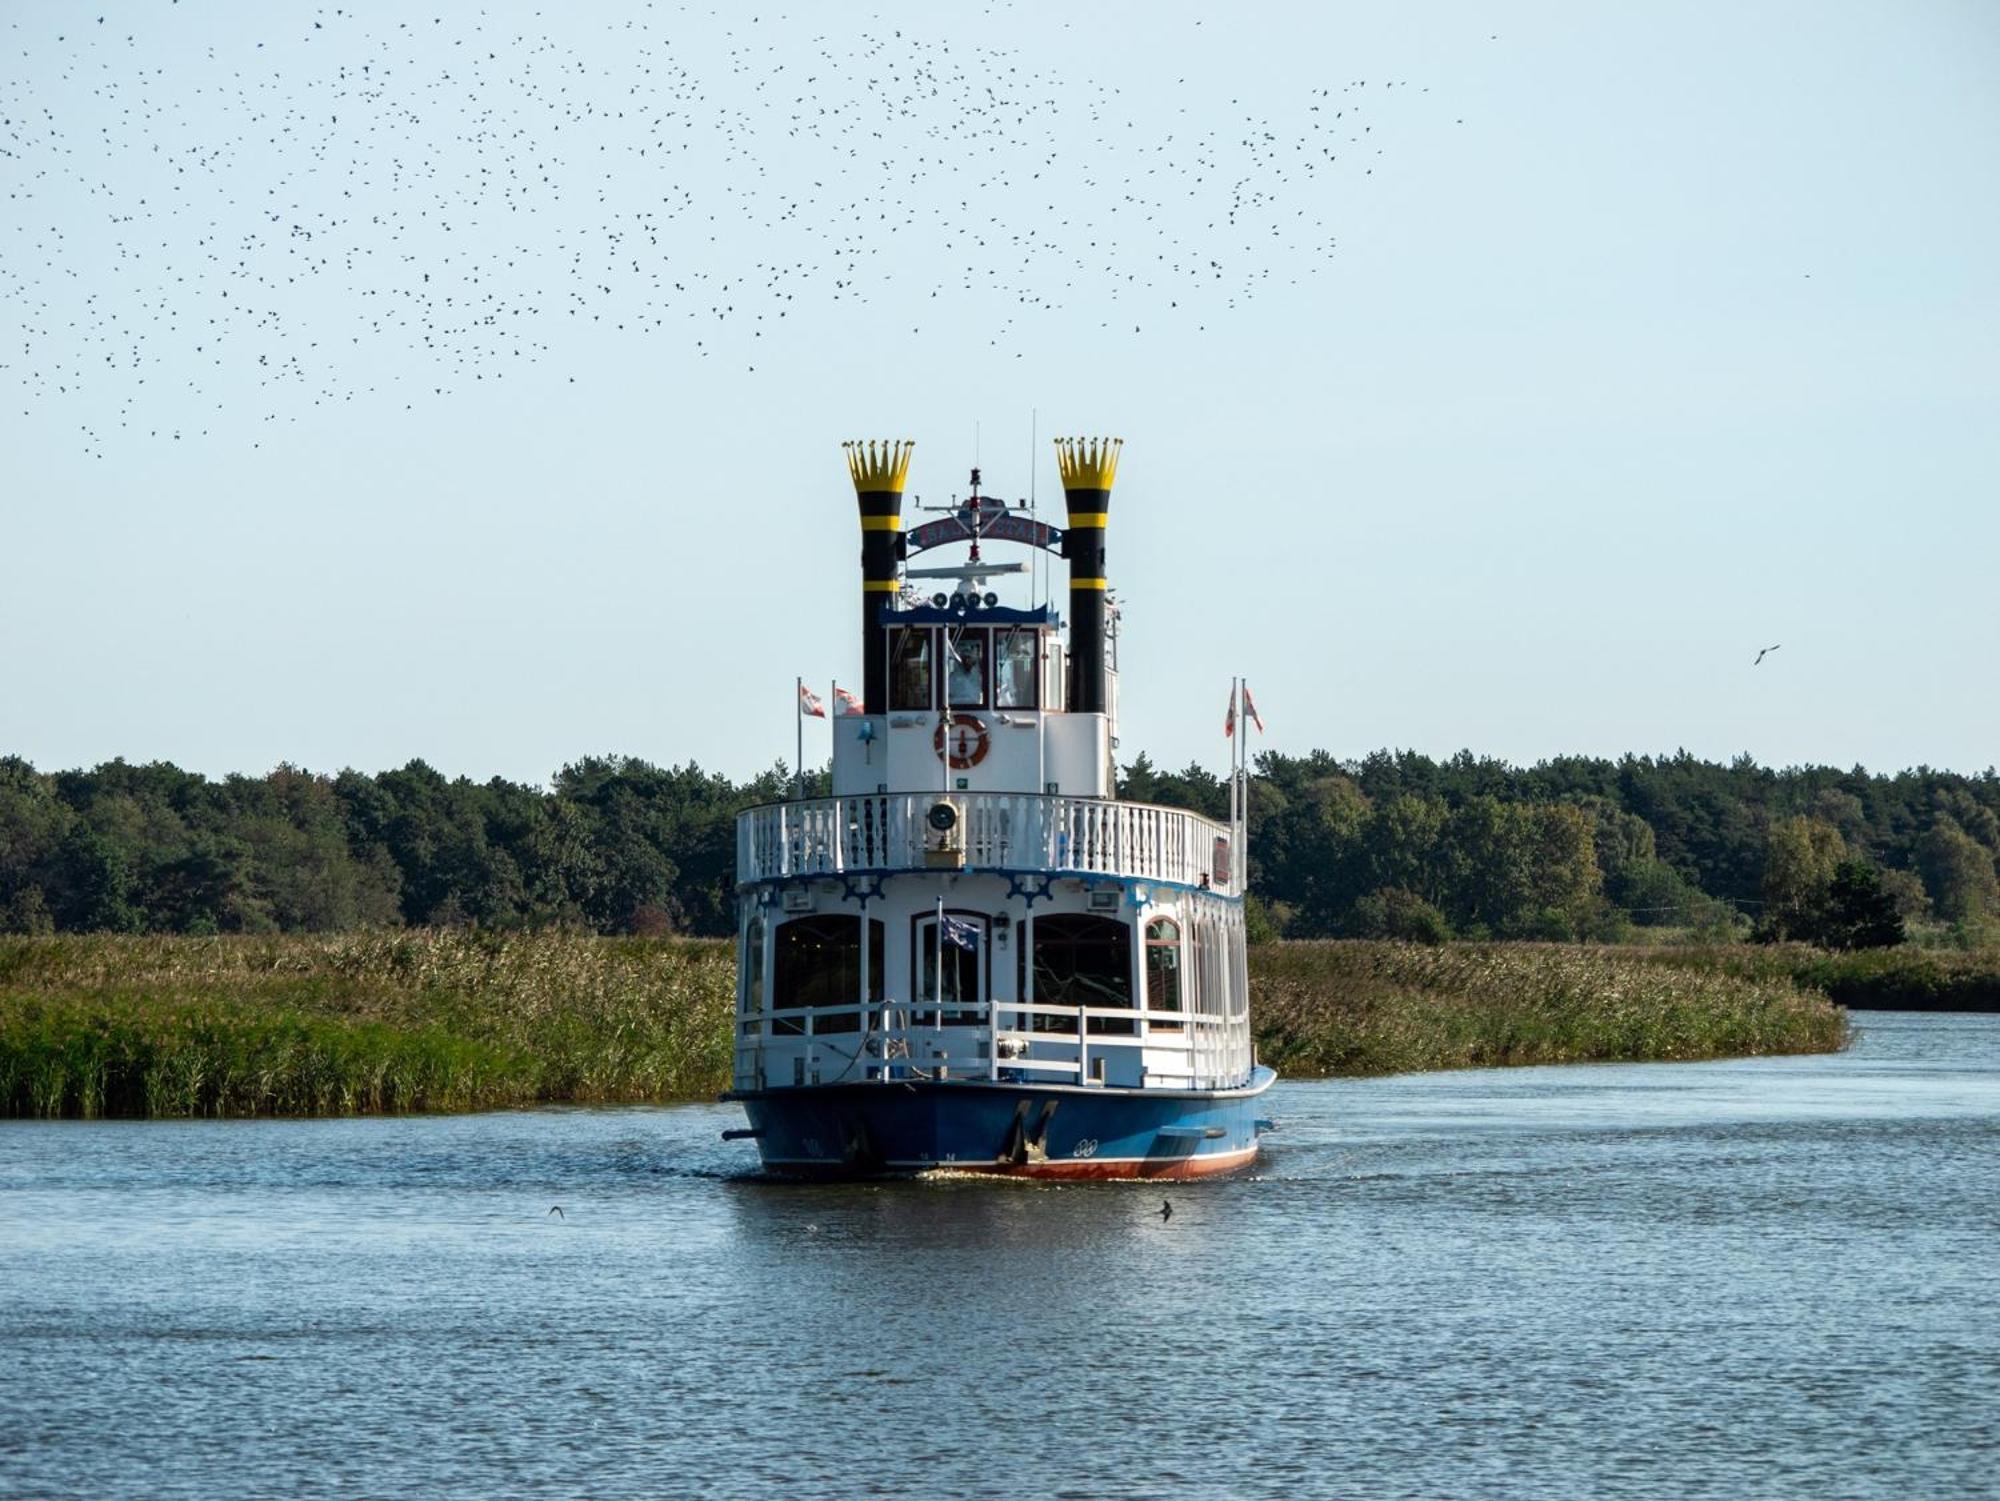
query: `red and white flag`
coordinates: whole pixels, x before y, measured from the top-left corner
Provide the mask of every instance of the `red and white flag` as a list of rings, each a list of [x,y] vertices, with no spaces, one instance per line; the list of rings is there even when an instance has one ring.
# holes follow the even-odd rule
[[[799,711],[802,715],[825,718],[826,714],[823,701],[801,682],[798,689],[800,697]]]
[[[1257,730],[1262,734],[1266,729],[1257,710],[1246,681],[1241,688],[1244,713],[1247,719],[1254,724]]]
[[[853,693],[840,687],[836,684],[833,689],[837,714],[844,716],[860,715],[865,712],[864,705],[861,699]]]
[[[1225,724],[1225,738],[1233,738],[1235,732],[1237,720],[1237,697],[1235,684],[1232,682],[1231,694]]]

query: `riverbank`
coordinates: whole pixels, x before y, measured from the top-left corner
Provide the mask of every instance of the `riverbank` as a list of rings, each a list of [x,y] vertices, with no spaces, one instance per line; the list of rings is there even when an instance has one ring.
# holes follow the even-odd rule
[[[211,938],[88,936],[0,939],[0,1114],[18,1116],[169,1116],[314,1115],[487,1108],[535,1103],[649,1101],[710,1095],[728,1079],[734,964],[724,943],[604,939],[560,933],[496,936],[447,931],[401,931],[351,935]]]
[[[1251,979],[1261,1058],[1285,1073],[1364,1075],[1456,1068],[1597,1061],[1668,1061],[1839,1050],[1849,1040],[1845,1014],[1825,997],[1784,977],[1658,962],[1659,951],[1551,944],[1419,946],[1369,942],[1284,942],[1252,950]]]
[[[396,931],[353,935],[213,938],[90,936],[0,939],[0,1114],[21,1117],[324,1115],[703,1098],[728,1085],[734,966],[732,947],[722,942],[606,939],[563,933],[495,935],[450,931]],[[1363,1074],[1502,1064],[1679,1059],[1836,1050],[1847,1040],[1843,1013],[1787,978],[1665,962],[1658,951],[1535,945],[1419,947],[1348,942],[1279,944],[1252,950],[1253,1003],[1261,1055],[1287,1074]]]
[[[2000,952],[1990,948],[1967,950],[1903,946],[1838,953],[1801,944],[1736,945],[1623,948],[1610,951],[1659,966],[1760,980],[1776,980],[1823,993],[1840,1005],[1854,1009],[2000,1012]]]

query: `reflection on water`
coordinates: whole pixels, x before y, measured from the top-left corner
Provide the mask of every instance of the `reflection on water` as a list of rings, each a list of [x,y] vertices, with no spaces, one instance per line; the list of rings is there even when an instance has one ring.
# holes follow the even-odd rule
[[[0,1494],[222,1496],[302,1493],[1125,1496],[1902,1496],[1971,1493],[1988,1485],[2000,1386],[2000,1018],[1863,1015],[1857,1048],[1841,1057],[1447,1074],[1278,1086],[1280,1132],[1256,1175],[1162,1187],[954,1179],[883,1185],[795,1186],[756,1179],[751,1147],[719,1142],[731,1109],[566,1111],[362,1122],[0,1125]]]

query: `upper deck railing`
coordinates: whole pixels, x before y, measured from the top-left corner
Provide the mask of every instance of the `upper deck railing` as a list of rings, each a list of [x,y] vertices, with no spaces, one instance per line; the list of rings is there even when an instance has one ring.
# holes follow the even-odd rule
[[[1069,875],[1111,875],[1211,888],[1222,894],[1240,895],[1241,867],[1228,827],[1186,810],[1114,800],[1014,793],[933,792],[876,794],[797,801],[755,807],[738,815],[738,882],[933,869],[1040,871]],[[933,806],[948,801],[958,813],[954,827],[940,831],[927,820]]]

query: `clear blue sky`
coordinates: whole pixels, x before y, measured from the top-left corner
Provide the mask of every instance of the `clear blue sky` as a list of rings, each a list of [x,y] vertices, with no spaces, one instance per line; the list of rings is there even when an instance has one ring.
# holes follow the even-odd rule
[[[1030,427],[1126,437],[1109,545],[1126,612],[1123,753],[1219,766],[1227,679],[1248,675],[1278,749],[1467,748],[1516,760],[1626,750],[1976,770],[2000,761],[2000,8],[1989,3],[1261,6],[1059,5],[776,7],[277,6],[15,0],[0,20],[0,538],[0,747],[47,767],[162,758],[208,772],[402,764],[539,781],[577,755],[613,751],[744,774],[792,753],[792,677],[856,683],[857,535],[840,438],[914,436],[913,490],[940,499],[980,454],[992,489],[1027,494]]]

